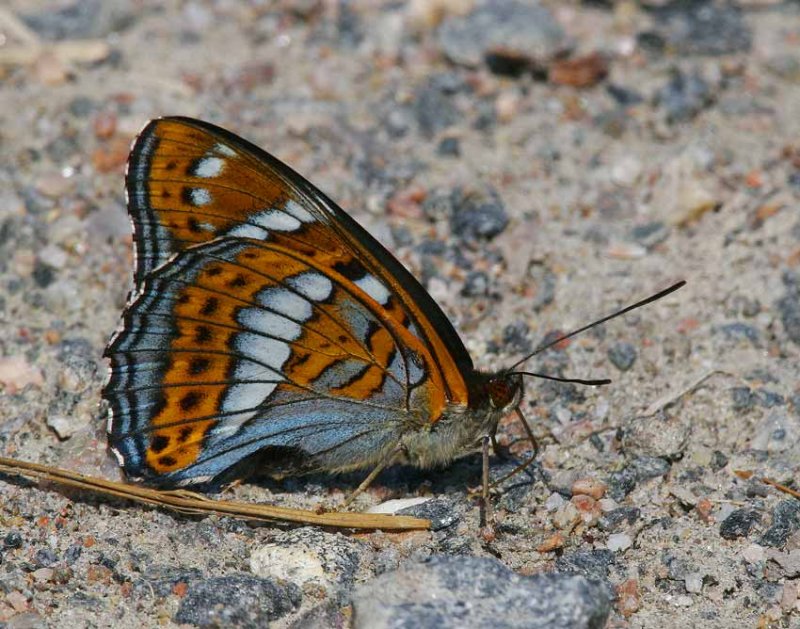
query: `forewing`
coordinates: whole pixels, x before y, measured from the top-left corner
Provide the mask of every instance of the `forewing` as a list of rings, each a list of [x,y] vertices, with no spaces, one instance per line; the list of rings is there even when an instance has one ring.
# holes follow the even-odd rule
[[[372,292],[379,302],[386,295],[386,316],[403,316],[433,359],[428,367],[437,386],[443,389],[450,404],[468,405],[468,379],[473,370],[472,361],[453,326],[424,288],[383,246],[317,188],[279,160],[254,145],[225,130],[205,122],[176,116],[152,121],[142,132],[132,150],[127,177],[129,208],[134,227],[137,255],[135,279],[139,285],[147,274],[187,247],[223,236],[248,237],[282,242],[288,246],[306,247],[338,256],[346,252],[349,266],[343,266],[340,272]],[[433,409],[432,420],[436,421],[444,409]]]

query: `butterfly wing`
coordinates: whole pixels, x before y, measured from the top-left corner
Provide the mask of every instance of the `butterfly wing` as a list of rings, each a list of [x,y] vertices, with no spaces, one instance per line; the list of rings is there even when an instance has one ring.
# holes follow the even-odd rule
[[[112,375],[104,393],[110,404],[109,438],[129,476],[149,478],[162,485],[205,483],[259,452],[275,455],[266,465],[344,470],[370,464],[396,445],[401,435],[438,419],[449,405],[466,405],[471,360],[451,324],[421,286],[378,242],[311,184],[262,150],[215,126],[186,118],[167,118],[151,122],[135,142],[126,179],[137,254],[135,296],[124,315],[123,326],[105,352],[112,362]]]

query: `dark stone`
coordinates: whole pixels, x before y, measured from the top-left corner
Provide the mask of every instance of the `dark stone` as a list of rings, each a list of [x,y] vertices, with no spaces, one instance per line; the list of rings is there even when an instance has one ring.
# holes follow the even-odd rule
[[[626,524],[629,525],[634,524],[641,514],[641,510],[639,508],[627,506],[622,506],[608,512],[601,517],[598,523],[599,529],[610,532],[617,530]]]
[[[4,536],[3,544],[6,549],[14,549],[19,548],[23,545],[23,540],[21,534],[16,531],[11,531]]]
[[[716,326],[712,329],[716,333],[720,333],[728,340],[737,342],[744,341],[748,342],[755,347],[759,347],[759,333],[756,328],[748,324],[740,322],[731,323]]]
[[[34,558],[36,565],[40,567],[50,567],[58,562],[58,556],[51,548],[42,548],[37,551]]]
[[[475,297],[488,295],[489,289],[489,279],[487,273],[480,271],[472,271],[467,276],[463,287],[461,291],[461,295],[468,297]]]
[[[658,221],[654,221],[634,227],[631,231],[631,238],[638,243],[650,249],[668,238],[669,234],[669,227],[662,222]]]
[[[503,341],[504,349],[508,352],[529,353],[532,349],[532,344],[529,337],[530,329],[527,323],[523,321],[517,321],[506,326],[503,331]]]
[[[670,78],[665,86],[659,90],[656,100],[665,109],[668,122],[677,122],[690,120],[713,102],[713,96],[711,87],[697,72],[687,75],[678,69],[674,69]]]
[[[452,206],[452,212],[450,216],[450,224],[453,235],[464,240],[492,239],[505,229],[509,220],[502,200],[495,189],[487,186],[481,189],[468,189],[458,188],[453,191]]]
[[[426,197],[421,206],[422,211],[429,220],[434,221],[449,219],[453,212],[453,192],[442,188],[438,188],[431,191]]]
[[[608,351],[608,355],[609,359],[615,367],[621,371],[628,371],[633,365],[637,357],[637,353],[636,349],[632,344],[624,342],[617,342]]]
[[[639,457],[626,467],[609,475],[607,482],[609,496],[615,500],[619,501],[625,498],[636,486],[639,482],[664,475],[670,470],[670,463],[664,459],[656,457]]]
[[[663,39],[667,47],[677,55],[701,55],[716,56],[749,51],[752,43],[752,35],[743,18],[741,9],[728,2],[716,2],[712,0],[672,0],[664,5],[652,9],[656,31]]]
[[[796,344],[800,345],[800,297],[795,291],[790,291],[776,303],[784,329],[790,340]]]
[[[728,464],[729,460],[727,456],[719,450],[715,450],[713,453],[711,463],[710,463],[712,471],[716,472],[724,468]]]
[[[419,564],[406,565],[396,572],[386,573],[357,589],[353,598],[353,629],[425,628],[452,629],[467,627],[492,627],[496,629],[526,628],[531,629],[599,629],[604,627],[610,610],[610,598],[604,586],[582,576],[553,573],[522,576],[516,574],[496,560],[484,558],[435,556]]]
[[[724,539],[732,540],[749,535],[754,526],[760,521],[761,517],[759,513],[753,509],[741,508],[732,512],[720,525],[720,534]]]
[[[778,393],[764,389],[759,389],[755,395],[756,402],[761,406],[765,408],[772,408],[778,406],[782,406],[786,404],[786,401],[784,397]]]
[[[95,103],[91,98],[84,96],[78,96],[70,101],[68,107],[71,114],[76,117],[82,118],[86,117],[96,109],[97,107]]]
[[[235,574],[226,576],[212,578],[191,584],[187,594],[182,600],[174,621],[204,627],[236,627],[257,629],[293,611],[299,606],[302,596],[300,588],[291,583],[280,583],[271,579],[264,579],[245,574]]]
[[[609,566],[615,562],[614,553],[607,549],[597,549],[595,550],[582,550],[563,555],[556,560],[556,570],[560,572],[571,573],[576,573],[598,581],[605,581],[608,575]]]
[[[75,563],[82,555],[82,545],[74,544],[70,545],[64,553],[64,560],[67,565],[71,565]]]
[[[783,547],[791,535],[796,531],[800,529],[800,501],[794,499],[779,502],[773,511],[772,516],[772,524],[759,540],[759,544],[766,546],[777,548]]]
[[[663,54],[666,47],[665,38],[658,33],[653,31],[644,31],[639,33],[638,33],[636,38],[638,47],[645,52],[655,56]]]
[[[425,137],[430,138],[439,132],[457,123],[461,117],[451,97],[461,89],[461,85],[456,81],[451,80],[449,75],[435,76],[418,88],[415,97],[413,107],[415,115],[420,131]]]
[[[644,98],[638,92],[633,89],[611,83],[606,85],[606,90],[616,103],[622,107],[629,107],[643,102]]]
[[[133,16],[126,7],[126,3],[110,2],[102,2],[102,0],[80,0],[55,8],[51,7],[38,13],[24,14],[20,16],[30,28],[44,39],[54,41],[81,39],[106,36],[112,32],[122,30],[132,23]]]
[[[735,412],[744,413],[753,409],[755,405],[755,398],[751,389],[745,386],[733,387],[731,390],[732,405]]]
[[[440,156],[459,157],[461,154],[460,140],[455,137],[446,137],[441,140],[437,148],[437,152]]]
[[[663,476],[669,472],[671,466],[668,460],[657,457],[643,456],[634,460],[632,464],[636,474],[637,481],[642,481]]]
[[[37,260],[34,265],[32,276],[38,287],[47,288],[55,279],[55,273],[53,268]]]
[[[433,499],[424,503],[408,507],[398,511],[398,515],[404,515],[431,520],[431,530],[437,531],[451,526],[460,520],[460,514],[456,512],[454,503],[448,500],[442,499]]]

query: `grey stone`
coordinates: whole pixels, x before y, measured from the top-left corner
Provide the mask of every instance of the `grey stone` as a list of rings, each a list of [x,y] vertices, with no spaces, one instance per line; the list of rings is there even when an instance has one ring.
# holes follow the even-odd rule
[[[440,28],[438,35],[440,45],[445,54],[452,62],[469,67],[476,67],[489,58],[499,53],[505,58],[515,59],[531,67],[544,66],[554,57],[569,50],[569,41],[561,27],[547,8],[538,4],[524,3],[513,0],[493,0],[480,3],[475,10],[463,17],[454,17],[445,21]]]
[[[743,18],[741,9],[728,2],[716,2],[709,0],[673,0],[653,10],[657,32],[663,39],[668,48],[678,54],[689,54],[715,56],[749,51],[752,43],[752,35]]]
[[[733,511],[720,525],[720,535],[724,538],[730,540],[736,539],[740,537],[746,537],[761,518],[760,514],[756,510],[745,508],[741,508]]]
[[[329,596],[337,600],[342,599],[350,589],[359,566],[359,558],[369,550],[365,545],[342,534],[323,531],[311,526],[279,533],[269,544],[265,544],[253,549],[250,555],[250,571],[260,577],[290,582],[300,587],[311,585],[326,591]]]
[[[456,510],[456,505],[452,501],[444,499],[433,499],[420,504],[404,508],[398,511],[398,515],[406,515],[430,520],[432,530],[437,531],[451,526],[459,521],[461,517]]]
[[[791,535],[800,528],[800,501],[796,500],[785,500],[778,503],[773,511],[771,525],[759,540],[758,544],[775,548],[779,548],[783,546]]]
[[[438,556],[419,564],[413,564],[383,575],[357,589],[353,599],[353,626],[357,629],[391,629],[409,628],[465,629],[491,626],[495,629],[516,628],[587,629],[604,627],[610,610],[610,599],[602,586],[582,576],[553,573],[530,576],[519,576],[494,559],[470,557],[444,557]]]
[[[619,342],[610,347],[608,351],[608,355],[609,359],[615,367],[621,371],[626,371],[630,369],[636,361],[637,355],[636,349],[632,344],[624,342]]]
[[[489,279],[486,273],[481,271],[471,271],[467,276],[463,287],[461,291],[462,296],[471,297],[485,296],[489,290]]]
[[[205,627],[219,627],[260,628],[296,609],[301,602],[301,589],[290,583],[282,583],[269,579],[263,579],[244,574],[234,574],[228,576],[211,578],[191,585],[186,596],[182,600],[174,621]]]
[[[658,93],[656,101],[664,108],[668,122],[677,122],[689,120],[711,104],[713,100],[712,86],[696,72],[687,74],[676,68],[667,83]]]
[[[496,190],[489,186],[473,189],[456,188],[453,192],[450,226],[454,236],[465,240],[492,239],[505,229],[509,221],[504,204]]]
[[[598,523],[600,529],[606,531],[614,531],[620,528],[626,524],[633,524],[640,517],[641,511],[638,507],[623,506],[612,510],[602,516]]]

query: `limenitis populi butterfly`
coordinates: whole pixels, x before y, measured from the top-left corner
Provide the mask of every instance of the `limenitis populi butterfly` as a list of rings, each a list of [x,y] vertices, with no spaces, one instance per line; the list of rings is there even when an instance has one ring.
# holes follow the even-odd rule
[[[501,417],[518,408],[523,393],[520,363],[497,373],[478,372],[451,323],[421,285],[380,243],[313,185],[277,159],[228,131],[199,120],[175,117],[151,121],[135,141],[129,160],[126,184],[136,252],[135,285],[120,328],[104,353],[111,361],[111,375],[103,393],[109,405],[108,441],[128,477],[163,487],[214,485],[233,479],[255,465],[274,475],[373,468],[369,481],[387,464],[401,460],[422,468],[443,464],[493,436]],[[623,311],[637,307],[677,289],[682,282]]]

